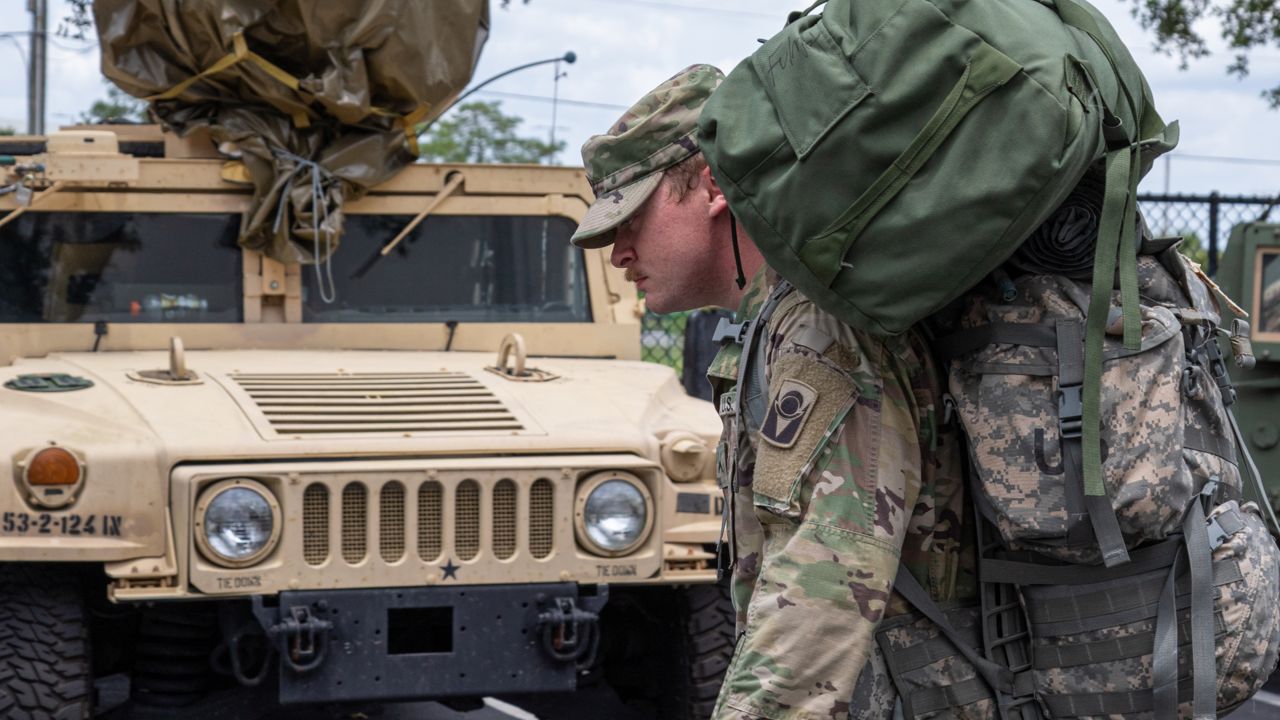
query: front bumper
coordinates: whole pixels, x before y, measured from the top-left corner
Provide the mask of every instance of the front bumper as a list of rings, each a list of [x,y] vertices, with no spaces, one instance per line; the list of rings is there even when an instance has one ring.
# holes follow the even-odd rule
[[[579,665],[589,661],[599,642],[598,613],[607,600],[607,588],[598,585],[596,594],[582,594],[578,584],[561,584],[403,588],[373,590],[295,591],[281,593],[271,607],[261,595],[254,599],[254,614],[279,652],[279,700],[283,704],[371,700],[388,701],[574,690]]]

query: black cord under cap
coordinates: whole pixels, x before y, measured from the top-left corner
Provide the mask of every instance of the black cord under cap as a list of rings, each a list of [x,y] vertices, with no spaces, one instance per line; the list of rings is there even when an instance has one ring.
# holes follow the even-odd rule
[[[730,212],[731,232],[731,238],[737,274],[735,281],[739,290],[745,289],[746,281],[740,253],[738,235],[736,227],[737,223],[736,218]]]

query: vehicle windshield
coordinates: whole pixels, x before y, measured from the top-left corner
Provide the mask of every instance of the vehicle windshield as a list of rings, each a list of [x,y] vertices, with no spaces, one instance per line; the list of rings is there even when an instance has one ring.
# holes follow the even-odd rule
[[[242,291],[243,273],[236,239],[240,226],[239,215],[173,213],[48,212],[31,211],[0,228],[0,323],[65,323],[107,321],[115,323],[176,322],[238,322],[243,314]]]
[[[1280,250],[1261,253],[1260,317],[1258,321],[1262,332],[1271,333],[1280,333]]]
[[[457,322],[589,322],[591,318],[582,252],[568,242],[576,224],[566,218],[555,216],[496,216],[440,215],[428,217],[385,257],[378,253],[414,219],[409,215],[347,215],[342,243],[332,257],[332,302],[326,302],[320,289],[329,295],[330,267],[303,267],[304,321],[314,323]]]

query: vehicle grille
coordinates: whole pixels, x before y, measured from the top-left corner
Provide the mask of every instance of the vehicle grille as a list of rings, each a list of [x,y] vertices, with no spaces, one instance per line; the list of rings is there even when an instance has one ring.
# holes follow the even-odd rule
[[[434,564],[446,558],[468,561],[486,558],[509,561],[523,551],[536,560],[548,559],[555,551],[555,485],[550,479],[525,471],[494,479],[478,479],[459,473],[457,477],[419,482],[350,480],[334,482],[333,487],[340,488],[339,508],[330,507],[331,486],[314,481],[303,490],[302,544],[304,561],[316,568],[330,561],[330,547],[340,547],[341,562],[356,566],[367,560],[370,541],[377,543],[379,560],[390,565],[404,559],[409,548],[416,548],[418,560]],[[377,516],[370,514],[369,495],[374,495]],[[331,524],[331,513],[337,512],[337,524]]]
[[[282,435],[306,435],[396,433],[403,434],[461,431],[521,431],[526,427],[488,388],[471,376],[461,372],[424,372],[414,373],[233,374],[229,377],[252,401],[271,429]]]

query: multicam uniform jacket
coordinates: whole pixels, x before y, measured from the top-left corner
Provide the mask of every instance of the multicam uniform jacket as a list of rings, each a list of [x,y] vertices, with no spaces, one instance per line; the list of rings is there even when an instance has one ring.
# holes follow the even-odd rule
[[[960,549],[966,524],[958,438],[941,430],[941,380],[921,337],[915,333],[884,339],[849,328],[793,290],[780,300],[765,329],[767,410],[755,437],[739,427],[733,406],[741,345],[726,345],[708,370],[725,422],[720,481],[730,494],[731,532],[736,554],[731,587],[737,615],[738,644],[714,713],[715,719],[827,720],[891,716],[895,696],[879,659],[872,661],[875,631],[882,618],[910,611],[908,605],[890,589],[901,562],[938,601],[973,595],[972,560],[962,565]],[[736,319],[755,316],[769,291],[764,271],[753,280]]]

